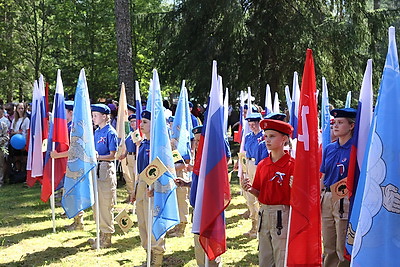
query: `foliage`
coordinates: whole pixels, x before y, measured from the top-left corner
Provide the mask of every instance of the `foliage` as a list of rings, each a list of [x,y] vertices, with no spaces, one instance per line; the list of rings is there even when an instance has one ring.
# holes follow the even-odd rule
[[[172,98],[178,93],[182,79],[186,79],[191,99],[197,102],[205,102],[210,86],[211,60],[217,60],[224,85],[230,89],[231,103],[239,96],[239,92],[250,86],[259,104],[263,103],[266,83],[270,84],[272,91],[278,92],[283,103],[284,87],[292,84],[293,71],[297,71],[301,76],[306,48],[313,48],[319,88],[322,76],[326,77],[332,103],[339,107],[343,105],[347,91],[353,90],[353,98],[357,99],[367,59],[372,58],[374,62],[374,88],[378,87],[386,51],[387,39],[387,30],[390,25],[399,26],[400,5],[396,2],[386,0],[376,1],[369,0],[341,1],[302,0],[298,1],[212,0],[179,0],[173,2],[164,0],[129,0],[131,8],[132,24],[133,68],[141,87],[143,99],[146,95],[152,70],[158,68],[164,96]],[[113,1],[101,0],[70,1],[66,0],[0,0],[0,97],[10,100],[30,100],[33,80],[42,72],[54,91],[56,69],[61,68],[66,92],[74,94],[78,73],[83,66],[86,70],[91,97],[95,100],[99,97],[117,97],[119,91],[117,79],[117,58],[115,34],[115,19]]]

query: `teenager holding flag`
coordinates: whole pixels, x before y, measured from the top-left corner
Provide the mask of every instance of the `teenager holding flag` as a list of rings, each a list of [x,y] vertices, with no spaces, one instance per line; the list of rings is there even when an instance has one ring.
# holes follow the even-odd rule
[[[244,180],[243,189],[255,196],[261,204],[259,222],[259,266],[284,266],[286,244],[288,227],[290,196],[290,180],[294,170],[294,160],[284,148],[289,142],[289,136],[292,134],[293,128],[290,124],[278,120],[266,119],[261,121],[260,125],[264,132],[266,146],[270,152],[269,156],[261,161],[258,165],[254,178],[254,182],[251,182],[248,178]]]
[[[110,115],[111,111],[109,107],[103,104],[91,104],[93,124],[99,126],[94,133],[94,140],[98,163],[97,168],[97,188],[99,196],[99,210],[94,210],[95,212],[99,212],[100,244],[100,248],[107,248],[111,246],[111,235],[115,232],[114,225],[114,209],[116,189],[117,181],[116,177],[115,154],[117,150],[117,134],[114,128],[110,124]],[[96,249],[96,241],[90,238],[89,243],[92,243],[92,248]]]
[[[338,138],[336,142],[328,144],[324,151],[320,170],[323,174],[321,179],[322,185],[321,203],[322,215],[322,230],[324,250],[324,266],[349,266],[349,262],[344,257],[344,251],[349,209],[349,201],[347,197],[344,197],[335,201],[332,198],[331,186],[347,177],[353,133],[355,124],[356,110],[351,108],[345,108],[343,109],[335,109],[331,111],[331,115],[334,116],[334,123],[333,127],[334,135]]]

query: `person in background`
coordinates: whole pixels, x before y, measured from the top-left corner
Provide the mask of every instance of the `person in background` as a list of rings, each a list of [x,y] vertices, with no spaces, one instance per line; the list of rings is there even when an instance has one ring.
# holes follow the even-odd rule
[[[97,186],[99,203],[98,204],[99,210],[94,209],[95,213],[99,212],[100,222],[99,221],[100,235],[100,248],[107,248],[112,246],[111,237],[115,231],[114,226],[114,209],[117,181],[116,175],[115,156],[117,149],[117,134],[114,128],[110,124],[110,116],[111,110],[106,104],[93,104],[91,106],[93,123],[98,126],[98,127],[94,133],[94,140],[98,162],[97,169]],[[96,249],[96,239],[89,239],[89,243],[92,243],[92,249]]]
[[[6,116],[5,117],[5,113],[4,106],[2,105],[0,105],[0,122],[4,122],[9,130],[11,126],[11,120],[10,122]]]
[[[253,182],[247,177],[243,184],[243,189],[255,196],[261,204],[259,216],[259,266],[270,266],[283,267],[285,259],[286,243],[288,231],[289,209],[290,202],[291,180],[293,175],[295,162],[288,152],[284,150],[284,146],[288,144],[290,135],[292,134],[293,129],[291,125],[285,122],[277,120],[266,119],[261,121],[260,125],[263,130],[267,147],[270,152],[268,157],[262,160],[257,167]]]
[[[0,187],[2,187],[4,180],[5,171],[6,166],[5,161],[5,156],[7,155],[8,151],[8,143],[9,139],[8,128],[6,122],[0,120]]]
[[[197,266],[201,267],[205,267],[205,253],[200,243],[198,234],[194,234],[194,247],[195,255]],[[195,171],[192,164],[187,167],[188,171],[193,171],[192,181],[190,191],[190,204],[194,209],[195,203],[197,190],[198,180],[198,173],[194,174],[199,170]],[[194,161],[200,160],[195,157],[200,156],[197,152],[203,127],[204,126],[200,125],[192,129],[192,133],[194,134],[194,139],[192,148],[194,152]],[[208,261],[208,266],[217,267],[223,266],[222,265],[221,255],[212,261]]]
[[[131,202],[136,201],[136,211],[138,222],[139,234],[142,247],[147,251],[147,246],[148,238],[147,240],[148,224],[148,203],[153,196],[153,192],[149,190],[146,182],[139,177],[137,184],[136,194],[132,197]],[[138,173],[140,173],[149,165],[150,157],[150,146],[151,112],[146,110],[142,112],[142,121],[139,128],[146,138],[140,144],[137,156],[137,163]],[[151,266],[155,266],[159,267],[162,266],[163,256],[165,252],[165,237],[163,236],[156,241],[153,234],[151,234]]]
[[[19,103],[16,107],[16,112],[11,124],[11,130],[10,137],[16,134],[22,134],[27,141],[27,133],[30,125],[30,121],[27,115],[24,103]],[[24,171],[26,170],[27,152],[25,149],[17,150],[11,147],[10,145],[9,150],[11,156],[12,154],[13,158],[14,170],[18,172]]]
[[[117,117],[117,109],[116,105],[111,103],[112,104],[108,104],[108,108],[109,107],[111,111],[110,116],[110,125],[115,129],[116,129]]]
[[[124,173],[123,175],[126,183],[126,187],[129,195],[127,200],[125,202],[129,203],[135,193],[136,177],[136,143],[134,143],[131,137],[131,133],[126,137],[125,141],[125,145],[126,149],[121,155],[118,159],[122,161],[125,157],[126,159],[126,165],[127,163],[129,173]],[[130,124],[130,128],[134,130],[136,129],[136,114],[131,114],[128,118]]]
[[[191,103],[189,100],[189,109],[191,113],[190,112],[191,116],[192,126],[194,128],[198,126],[199,124],[198,118],[192,113],[193,107],[192,101]]]
[[[128,117],[129,116],[136,113],[136,109],[133,105],[127,104],[128,113]]]
[[[4,110],[6,111],[5,117],[6,115],[6,117],[9,121],[10,126],[9,129],[11,132],[11,124],[14,118],[15,114],[15,107],[13,103],[8,103],[4,106]]]
[[[262,131],[260,127],[260,121],[262,117],[260,113],[252,113],[246,117],[249,126],[250,132],[245,136],[244,141],[244,149],[246,156],[246,163],[247,173],[244,174],[245,178],[249,179],[252,184],[256,170],[257,165],[255,163],[257,152],[258,144],[264,139]],[[256,197],[251,194],[247,192],[244,192],[248,208],[250,212],[249,218],[250,218],[252,222],[252,226],[250,230],[243,235],[252,238],[257,238],[257,223],[259,207],[259,204]]]
[[[343,109],[333,109],[330,113],[334,118],[333,133],[337,140],[327,145],[324,151],[320,170],[322,174],[321,181],[321,198],[322,220],[322,231],[324,251],[324,261],[323,266],[327,267],[340,266],[349,266],[350,262],[344,258],[344,253],[349,211],[349,201],[347,197],[339,199],[333,202],[332,197],[331,186],[347,177],[353,133],[355,125],[356,110],[351,108],[345,108]]]

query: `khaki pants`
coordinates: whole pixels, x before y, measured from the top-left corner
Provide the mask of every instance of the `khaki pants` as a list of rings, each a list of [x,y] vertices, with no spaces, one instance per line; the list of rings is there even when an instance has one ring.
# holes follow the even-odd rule
[[[180,221],[182,223],[186,223],[188,222],[189,212],[189,187],[183,186],[184,187],[179,186],[176,188],[178,207],[179,211]]]
[[[195,256],[197,264],[197,266],[202,267],[206,266],[205,265],[205,255],[206,255],[200,243],[198,234],[194,234],[194,244]],[[221,258],[219,255],[215,260],[209,261],[209,266],[213,266],[218,267],[222,266],[222,263]]]
[[[148,225],[148,201],[153,199],[147,196],[147,184],[143,180],[139,180],[137,187],[136,198],[136,211],[138,222],[139,233],[142,247],[147,251],[147,243],[148,239],[147,235]],[[156,241],[153,234],[151,234],[151,249],[153,253],[158,254],[164,254],[165,250],[165,242],[164,235],[160,237],[158,241]]]
[[[250,219],[253,221],[257,221],[258,217],[259,207],[259,203],[257,197],[256,197],[252,194],[248,192],[244,192],[244,196],[246,200],[246,202],[250,212]],[[247,168],[247,177],[248,179],[249,177],[251,185],[253,183],[257,165],[255,165],[255,162],[251,160],[247,160],[246,166]]]
[[[344,266],[348,266],[351,264],[344,257],[344,252],[348,219],[349,204],[349,200],[347,198],[343,198],[343,212],[341,217],[340,210],[340,205],[341,199],[332,204],[332,193],[330,192],[323,191],[321,196],[322,218],[322,231],[324,251],[324,261],[323,266],[328,267]]]
[[[126,187],[129,194],[132,195],[134,192],[135,179],[136,175],[135,174],[136,162],[135,155],[131,154],[133,155],[128,154],[126,158],[121,161],[121,164],[124,178],[126,183]]]
[[[288,230],[289,206],[285,205],[263,205],[262,203],[260,210],[260,215],[259,222],[260,220],[259,239],[259,266],[272,266],[279,267],[284,266],[286,246]],[[283,227],[279,230],[277,227]]]
[[[115,165],[113,161],[103,161],[98,163],[97,170],[97,185],[99,204],[99,227],[101,232],[106,233],[115,233],[114,224],[114,209],[116,189],[117,184],[116,173],[116,169]],[[96,205],[94,205],[94,216],[96,216]]]

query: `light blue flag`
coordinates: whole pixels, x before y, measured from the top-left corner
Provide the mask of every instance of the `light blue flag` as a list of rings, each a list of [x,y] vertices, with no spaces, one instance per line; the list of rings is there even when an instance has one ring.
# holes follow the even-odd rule
[[[180,95],[178,101],[174,119],[172,127],[172,136],[171,134],[172,139],[176,140],[176,145],[179,152],[183,159],[191,159],[191,153],[190,142],[192,131],[192,124],[190,112],[189,108],[188,95],[187,90],[185,86],[185,82],[183,79]]]
[[[157,156],[168,169],[154,184],[154,213],[152,231],[155,238],[157,240],[169,229],[180,222],[176,194],[176,186],[174,180],[176,176],[171,147],[166,124],[162,102],[159,79],[157,71],[153,69],[153,82],[151,96],[151,116],[150,161],[151,163]]]
[[[70,145],[68,157],[67,167],[64,184],[64,188],[65,192],[62,199],[62,205],[68,217],[73,218],[81,211],[92,206],[94,202],[92,169],[97,165],[92,126],[92,122],[89,97],[87,84],[84,69],[82,69],[79,76],[75,97],[71,130],[70,137]]]
[[[346,99],[345,108],[350,108],[351,106],[351,98],[352,94],[350,90],[347,94]]]
[[[292,138],[297,138],[298,134],[298,115],[299,111],[300,95],[300,89],[298,79],[298,73],[294,72],[293,82],[292,101],[291,111],[290,113],[291,115],[289,123],[292,125],[293,129]]]
[[[400,117],[400,77],[397,50],[395,39],[395,28],[390,26],[388,52],[383,73],[376,107],[372,123],[366,152],[361,170],[358,188],[364,188],[364,194],[362,198],[360,215],[354,241],[352,255],[352,266],[400,266],[400,257],[398,256],[400,249],[400,195],[398,191],[400,184],[400,170],[399,166],[400,144],[398,138],[400,130],[400,124],[394,122],[394,118]],[[365,176],[365,187],[360,183]]]
[[[321,119],[322,139],[322,150],[323,152],[325,148],[330,142],[331,144],[331,138],[330,119],[329,102],[328,91],[326,81],[324,76],[322,79],[322,93],[321,114]]]

